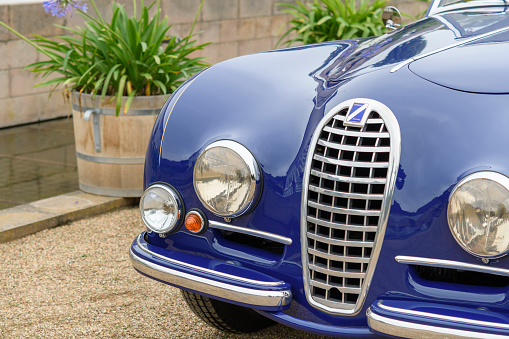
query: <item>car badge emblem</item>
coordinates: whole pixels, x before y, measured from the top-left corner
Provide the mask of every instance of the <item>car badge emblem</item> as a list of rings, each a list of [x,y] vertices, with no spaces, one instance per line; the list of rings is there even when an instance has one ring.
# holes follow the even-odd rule
[[[359,127],[363,127],[367,120],[369,113],[369,104],[365,103],[354,103],[351,107],[348,113],[344,122],[344,125],[348,126]]]

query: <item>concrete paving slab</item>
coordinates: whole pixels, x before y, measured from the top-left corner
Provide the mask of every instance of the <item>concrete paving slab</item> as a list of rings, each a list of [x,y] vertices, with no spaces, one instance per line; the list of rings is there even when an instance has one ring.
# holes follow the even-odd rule
[[[75,191],[73,192],[5,209],[0,211],[0,243],[4,243],[46,229],[58,226],[69,222],[105,212],[125,206],[133,205],[137,203],[138,199],[134,198],[125,198],[107,197],[89,194],[81,191]]]

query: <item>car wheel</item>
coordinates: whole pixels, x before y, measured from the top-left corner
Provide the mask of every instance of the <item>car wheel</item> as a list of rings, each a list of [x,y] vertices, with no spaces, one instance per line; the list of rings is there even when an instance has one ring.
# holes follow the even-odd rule
[[[195,314],[208,324],[222,331],[232,333],[247,333],[260,330],[274,324],[273,321],[259,314],[252,309],[227,303],[190,292],[181,290],[183,296],[187,304]]]

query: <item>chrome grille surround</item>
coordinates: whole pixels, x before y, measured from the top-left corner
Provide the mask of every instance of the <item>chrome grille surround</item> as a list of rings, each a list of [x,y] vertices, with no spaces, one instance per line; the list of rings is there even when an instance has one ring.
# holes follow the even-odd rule
[[[331,109],[317,126],[310,144],[303,181],[301,216],[301,240],[304,286],[308,302],[315,307],[334,314],[355,315],[361,310],[374,272],[384,236],[399,165],[401,142],[399,125],[394,115],[388,107],[377,101],[369,99],[352,99],[344,102]],[[350,127],[342,125],[348,110],[355,103],[369,103],[369,117],[363,127]]]

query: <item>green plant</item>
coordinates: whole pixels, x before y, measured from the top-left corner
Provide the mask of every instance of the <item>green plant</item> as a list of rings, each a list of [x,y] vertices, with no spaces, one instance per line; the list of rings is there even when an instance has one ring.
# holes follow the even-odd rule
[[[86,5],[79,6],[80,0],[53,0],[44,2],[44,6],[47,11],[51,10],[53,15],[62,16],[76,9],[85,20],[85,27],[72,28],[59,26],[70,34],[48,38],[36,34],[32,41],[1,21],[0,24],[24,40],[46,56],[46,60],[31,64],[26,67],[46,79],[49,75],[56,74],[56,77],[43,81],[35,86],[52,86],[52,93],[58,86],[63,86],[65,91],[76,91],[99,95],[104,99],[106,95],[116,97],[116,111],[118,116],[121,106],[122,95],[128,96],[123,112],[128,110],[135,96],[169,94],[191,75],[207,66],[202,57],[190,57],[191,53],[204,48],[208,43],[197,45],[193,31],[204,0],[200,4],[189,34],[181,39],[167,36],[170,27],[167,16],[161,19],[161,4],[159,0],[148,6],[141,0],[141,10],[137,16],[136,0],[133,0],[134,8],[134,15],[129,17],[123,5],[113,1],[113,16],[109,22],[104,21],[93,0],[89,0],[97,15],[97,18],[86,13]],[[155,6],[155,15],[150,16],[149,12]]]
[[[290,27],[281,37],[278,42],[278,45],[286,38],[295,32],[295,37],[288,39],[282,43],[290,45],[296,42],[307,44],[333,40],[357,38],[383,34],[384,27],[381,19],[383,9],[387,4],[387,0],[360,0],[358,7],[356,0],[314,0],[313,3],[305,4],[298,0],[296,4],[280,3],[277,5],[285,7],[283,11],[290,14],[293,18],[289,23]]]

